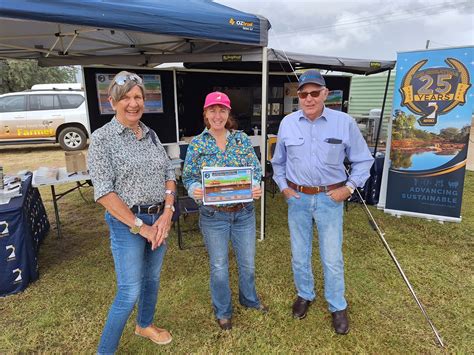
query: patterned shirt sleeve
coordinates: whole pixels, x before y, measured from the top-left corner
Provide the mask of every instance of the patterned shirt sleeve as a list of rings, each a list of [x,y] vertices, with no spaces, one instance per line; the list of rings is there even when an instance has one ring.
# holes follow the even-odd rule
[[[188,147],[183,169],[183,173],[182,177],[184,186],[188,190],[191,185],[196,182],[201,183],[201,165],[199,161],[199,149],[198,136],[192,140]]]
[[[115,179],[114,169],[111,164],[110,157],[107,147],[107,140],[100,137],[100,130],[91,135],[91,142],[88,151],[88,166],[90,175],[94,188],[94,199],[96,201],[107,194],[115,191],[114,185]]]

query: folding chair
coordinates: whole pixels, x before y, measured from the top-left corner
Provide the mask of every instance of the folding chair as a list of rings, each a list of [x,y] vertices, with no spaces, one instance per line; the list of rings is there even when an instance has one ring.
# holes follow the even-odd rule
[[[178,196],[175,205],[177,216],[176,220],[178,240],[178,245],[181,250],[185,249],[184,244],[184,234],[196,234],[199,236],[201,235],[199,231],[198,221],[199,215],[198,217],[199,210],[198,206],[195,201],[191,197],[187,196]],[[202,245],[193,245],[196,246],[203,246]]]

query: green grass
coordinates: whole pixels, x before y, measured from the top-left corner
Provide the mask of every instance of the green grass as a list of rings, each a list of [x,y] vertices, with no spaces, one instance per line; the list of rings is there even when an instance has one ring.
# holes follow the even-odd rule
[[[268,198],[267,239],[257,244],[257,289],[264,302],[270,306],[270,313],[266,315],[242,308],[238,303],[236,265],[232,257],[231,281],[234,303],[234,330],[226,333],[220,332],[213,316],[208,289],[209,271],[205,249],[199,246],[179,251],[175,232],[168,238],[169,248],[162,271],[161,287],[156,314],[156,325],[172,330],[173,342],[166,346],[158,346],[134,335],[134,312],[125,329],[119,347],[119,353],[277,353],[304,352],[333,353],[471,353],[473,346],[473,303],[472,244],[474,233],[474,197],[474,172],[467,172],[462,213],[463,221],[459,224],[430,222],[426,220],[406,217],[398,219],[370,207],[371,211],[386,234],[386,238],[446,345],[445,351],[439,348],[429,327],[376,233],[372,230],[360,205],[350,205],[345,217],[345,238],[346,292],[350,309],[351,331],[348,336],[337,336],[331,328],[331,318],[322,294],[322,280],[317,241],[313,245],[313,264],[318,297],[306,318],[302,321],[291,319],[291,307],[295,294],[292,278],[289,236],[287,225],[286,204],[280,195]],[[106,225],[103,219],[103,209],[97,204],[85,202],[75,191],[59,201],[63,233],[63,239],[57,239],[55,228],[50,231],[39,252],[39,280],[31,284],[23,293],[0,299],[0,353],[11,352],[94,352],[115,290],[115,279]],[[7,173],[21,169],[64,165],[64,155],[58,148],[27,148],[0,149],[1,161]],[[55,226],[50,190],[43,187],[40,191],[51,222]],[[185,238],[186,245],[201,245],[200,235],[196,233]],[[90,188],[84,192],[87,199],[93,199]]]

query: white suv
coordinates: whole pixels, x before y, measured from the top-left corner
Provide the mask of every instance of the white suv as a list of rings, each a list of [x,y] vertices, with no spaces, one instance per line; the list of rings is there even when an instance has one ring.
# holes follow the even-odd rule
[[[40,143],[49,142],[57,142],[65,150],[80,150],[85,148],[90,131],[87,114],[84,93],[81,89],[81,84],[42,84],[33,86],[31,90],[0,95],[0,144]]]

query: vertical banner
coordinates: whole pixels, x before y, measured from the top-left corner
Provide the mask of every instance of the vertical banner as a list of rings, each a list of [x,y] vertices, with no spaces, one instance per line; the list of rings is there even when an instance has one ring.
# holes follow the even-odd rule
[[[397,60],[395,90],[393,98],[392,129],[390,152],[391,163],[388,174],[385,212],[398,215],[409,215],[444,221],[461,221],[460,215],[470,128],[474,103],[472,83],[474,72],[474,47],[433,50],[399,53]]]

